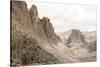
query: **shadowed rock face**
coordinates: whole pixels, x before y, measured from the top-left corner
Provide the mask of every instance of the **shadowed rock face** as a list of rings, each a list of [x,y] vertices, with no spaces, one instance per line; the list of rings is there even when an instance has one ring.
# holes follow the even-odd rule
[[[38,14],[38,13],[37,9],[35,5],[32,6],[28,12],[27,5],[24,1],[11,1],[11,50],[12,48],[11,53],[11,61],[12,65],[21,65],[38,64],[48,64],[59,63],[59,60],[49,53],[44,50],[43,50],[41,46],[46,44],[44,44],[45,41],[49,43],[49,42],[53,42],[56,43],[60,40],[58,36],[57,37],[55,33],[54,32],[54,28],[53,30],[52,24],[51,24],[49,19],[45,17],[43,19],[39,19]]]
[[[87,41],[86,43],[84,35],[79,31],[81,30],[72,29],[72,31],[67,41],[67,45],[68,43],[70,47],[78,47],[76,48],[85,47],[87,45]]]

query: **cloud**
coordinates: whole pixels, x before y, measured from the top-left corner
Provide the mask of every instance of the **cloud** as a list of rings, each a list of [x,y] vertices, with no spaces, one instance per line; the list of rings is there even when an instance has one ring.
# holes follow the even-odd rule
[[[27,2],[28,4],[28,8],[30,8],[33,3],[37,6],[38,11],[40,18],[45,17],[43,16],[49,17],[53,25],[53,28],[54,26],[56,32],[67,31],[67,30],[75,28],[76,29],[80,29],[82,31],[89,31],[96,30],[96,6],[84,5],[79,5],[75,4],[77,5],[69,4],[61,4],[49,3],[37,2],[33,1],[35,2]],[[41,0],[44,1],[46,0]]]

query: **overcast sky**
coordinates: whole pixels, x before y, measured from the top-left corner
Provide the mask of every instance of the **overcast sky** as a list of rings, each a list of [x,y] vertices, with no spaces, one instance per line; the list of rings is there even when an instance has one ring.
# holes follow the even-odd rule
[[[52,0],[47,0],[51,2],[49,3],[48,2],[44,0],[45,1],[41,0],[35,0],[37,1],[32,2],[34,1],[26,1],[28,5],[28,8],[30,8],[32,4],[35,4],[37,6],[38,12],[40,18],[45,17],[43,16],[50,18],[50,20],[52,24],[55,29],[55,32],[59,32],[68,31],[70,29],[80,29],[82,31],[92,31],[96,30],[96,6],[91,5],[87,5],[73,4],[69,4],[65,2],[63,3],[58,3],[52,2],[54,0],[50,1]]]

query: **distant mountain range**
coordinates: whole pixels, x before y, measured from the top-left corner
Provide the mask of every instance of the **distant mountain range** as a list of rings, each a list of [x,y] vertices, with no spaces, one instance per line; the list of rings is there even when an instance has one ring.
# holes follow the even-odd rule
[[[75,29],[71,29],[71,30],[63,32],[58,32],[57,35],[60,36],[61,40],[65,43],[63,44],[66,44],[66,46],[71,48],[72,47],[76,48],[76,49],[80,48],[78,49],[83,48],[84,48],[84,47],[91,51],[96,51],[96,31],[88,32],[82,32],[79,30]]]

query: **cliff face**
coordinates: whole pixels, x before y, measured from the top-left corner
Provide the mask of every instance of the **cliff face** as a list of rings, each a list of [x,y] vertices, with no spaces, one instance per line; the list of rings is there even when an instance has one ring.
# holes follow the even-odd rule
[[[81,30],[72,29],[71,34],[70,33],[69,37],[67,41],[67,44],[70,44],[68,46],[72,47],[81,48],[85,47],[87,44],[87,43],[84,36],[80,31]]]
[[[58,59],[56,58],[51,54],[42,49],[43,46],[45,41],[48,43],[50,42],[55,43],[60,40],[58,36],[57,37],[55,33],[54,32],[54,28],[53,30],[52,24],[51,24],[49,19],[45,17],[43,19],[39,19],[38,14],[38,13],[37,9],[35,5],[33,5],[29,11],[27,8],[27,4],[23,1],[11,1],[11,61],[12,65],[20,65],[37,64],[46,64],[59,63]]]

